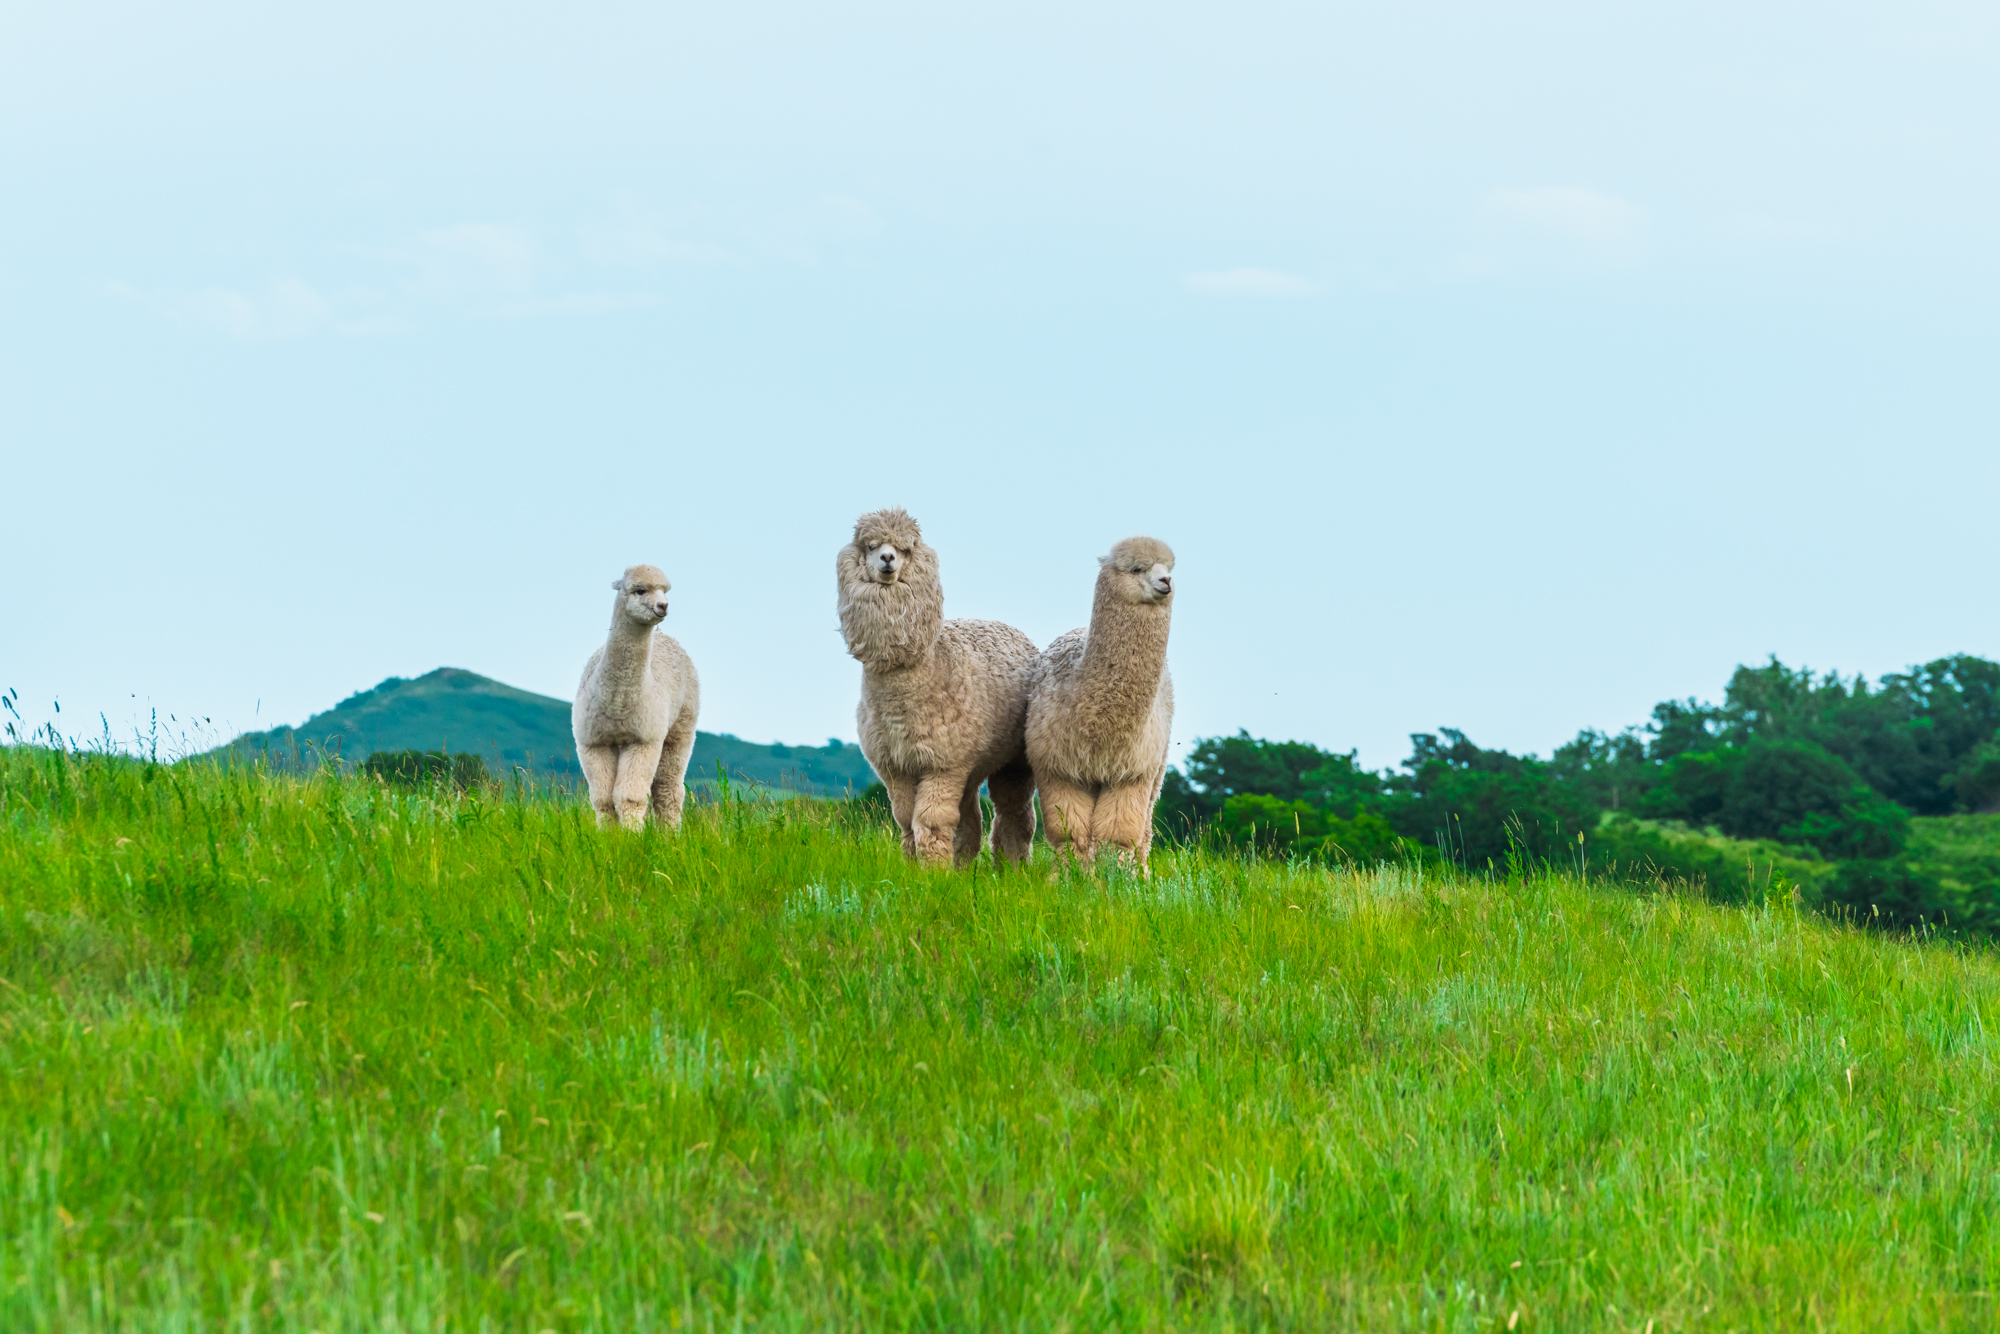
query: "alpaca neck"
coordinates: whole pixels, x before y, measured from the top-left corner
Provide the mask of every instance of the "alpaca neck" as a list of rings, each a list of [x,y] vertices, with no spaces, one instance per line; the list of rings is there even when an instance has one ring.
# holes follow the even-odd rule
[[[931,659],[934,640],[919,645],[906,643],[881,651],[860,659],[869,671],[878,674],[892,674],[918,671],[928,665]]]
[[[654,628],[636,622],[621,612],[614,614],[601,668],[607,705],[614,710],[639,703],[647,682]]]
[[[928,664],[943,624],[941,590],[934,586],[888,585],[861,582],[845,590],[840,611],[843,630],[851,654],[872,672],[882,673],[914,670]]]
[[[1139,730],[1149,716],[1165,669],[1170,620],[1169,606],[1159,604],[1134,604],[1112,595],[1107,588],[1098,588],[1078,680],[1078,696],[1101,726],[1120,733]]]

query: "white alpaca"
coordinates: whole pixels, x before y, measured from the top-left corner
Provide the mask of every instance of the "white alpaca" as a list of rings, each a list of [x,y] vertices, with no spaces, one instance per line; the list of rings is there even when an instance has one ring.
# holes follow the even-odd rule
[[[684,800],[685,776],[695,738],[700,686],[691,660],[676,640],[654,629],[667,617],[669,581],[656,566],[632,565],[612,587],[617,594],[607,643],[593,654],[585,666],[571,715],[579,760],[600,827],[642,828],[649,804],[656,820],[670,829],[679,827]]]

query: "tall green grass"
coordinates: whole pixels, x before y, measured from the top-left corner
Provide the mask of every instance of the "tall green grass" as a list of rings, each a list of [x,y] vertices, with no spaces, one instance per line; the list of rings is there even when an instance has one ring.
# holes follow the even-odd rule
[[[679,836],[600,832],[580,804],[541,797],[402,793],[357,779],[295,779],[14,748],[0,753],[0,1330],[628,1330],[758,1328],[1946,1329],[1990,1326],[2000,1277],[1994,957],[1981,947],[1867,933],[1774,906],[1739,909],[1542,873],[1466,881],[1398,868],[1332,871],[1165,850],[1148,881],[912,868],[886,829],[812,803],[702,805]]]

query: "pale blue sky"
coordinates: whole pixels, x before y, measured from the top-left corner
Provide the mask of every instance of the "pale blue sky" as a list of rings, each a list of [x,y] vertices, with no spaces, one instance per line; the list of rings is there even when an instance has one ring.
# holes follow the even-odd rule
[[[1041,643],[1086,619],[1095,556],[1134,531],[1169,540],[1181,557],[1173,651],[1181,740],[1240,727],[1400,760],[1407,732],[1455,724],[1483,743],[1545,752],[1583,726],[1622,727],[1663,697],[1717,693],[1732,665],[1766,656],[1875,674],[1954,650],[2000,655],[1991,590],[2000,415],[2000,10],[1971,4],[455,5],[49,4],[0,2],[0,676],[33,721],[107,714],[121,731],[148,705],[234,729],[297,720],[385,677],[454,664],[565,697],[608,617],[608,582],[629,561],[661,563],[677,585],[671,628],[703,671],[704,726],[766,740],[850,736],[858,674],[834,632],[832,555],[861,509],[906,504],[942,555],[950,614],[1009,619]]]

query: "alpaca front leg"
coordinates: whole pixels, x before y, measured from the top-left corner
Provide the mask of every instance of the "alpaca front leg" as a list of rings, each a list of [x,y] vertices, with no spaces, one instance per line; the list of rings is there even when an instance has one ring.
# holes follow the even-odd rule
[[[883,781],[888,793],[892,817],[900,833],[903,853],[912,859],[916,857],[914,818],[917,790],[916,780],[900,775],[884,775]]]
[[[926,775],[917,782],[912,824],[913,843],[917,860],[925,865],[949,865],[952,859],[959,825],[961,804],[967,776],[963,774]]]
[[[685,778],[695,739],[694,720],[684,717],[669,734],[664,743],[652,785],[652,809],[655,820],[667,829],[678,829],[681,822],[685,798]]]
[[[994,807],[992,842],[996,858],[1018,863],[1027,861],[1031,853],[1036,823],[1033,799],[1035,786],[1033,773],[1024,763],[989,775],[987,782],[988,792]]]
[[[1087,865],[1094,855],[1093,822],[1096,799],[1088,789],[1060,778],[1036,775],[1036,784],[1041,797],[1043,829],[1059,863],[1072,853]]]
[[[596,813],[599,828],[608,828],[617,823],[617,813],[613,795],[617,773],[617,749],[607,745],[578,745],[578,760],[585,777],[590,804]]]
[[[652,781],[659,767],[660,747],[658,743],[641,743],[619,749],[616,775],[612,795],[617,822],[626,829],[637,830],[643,828],[650,801]]]
[[[961,798],[957,825],[953,845],[953,864],[962,869],[976,860],[984,838],[983,815],[979,800],[979,780],[969,780]]]
[[[1146,857],[1150,844],[1150,831],[1154,789],[1150,779],[1138,782],[1106,787],[1099,796],[1094,812],[1093,834],[1098,850],[1112,849],[1120,861],[1133,865],[1143,875],[1146,870]]]
[[[1155,818],[1159,797],[1163,789],[1166,764],[1163,760],[1150,786],[1150,794],[1140,840],[1136,850],[1140,873],[1143,877],[1148,874],[1148,860],[1151,844],[1155,831]]]

